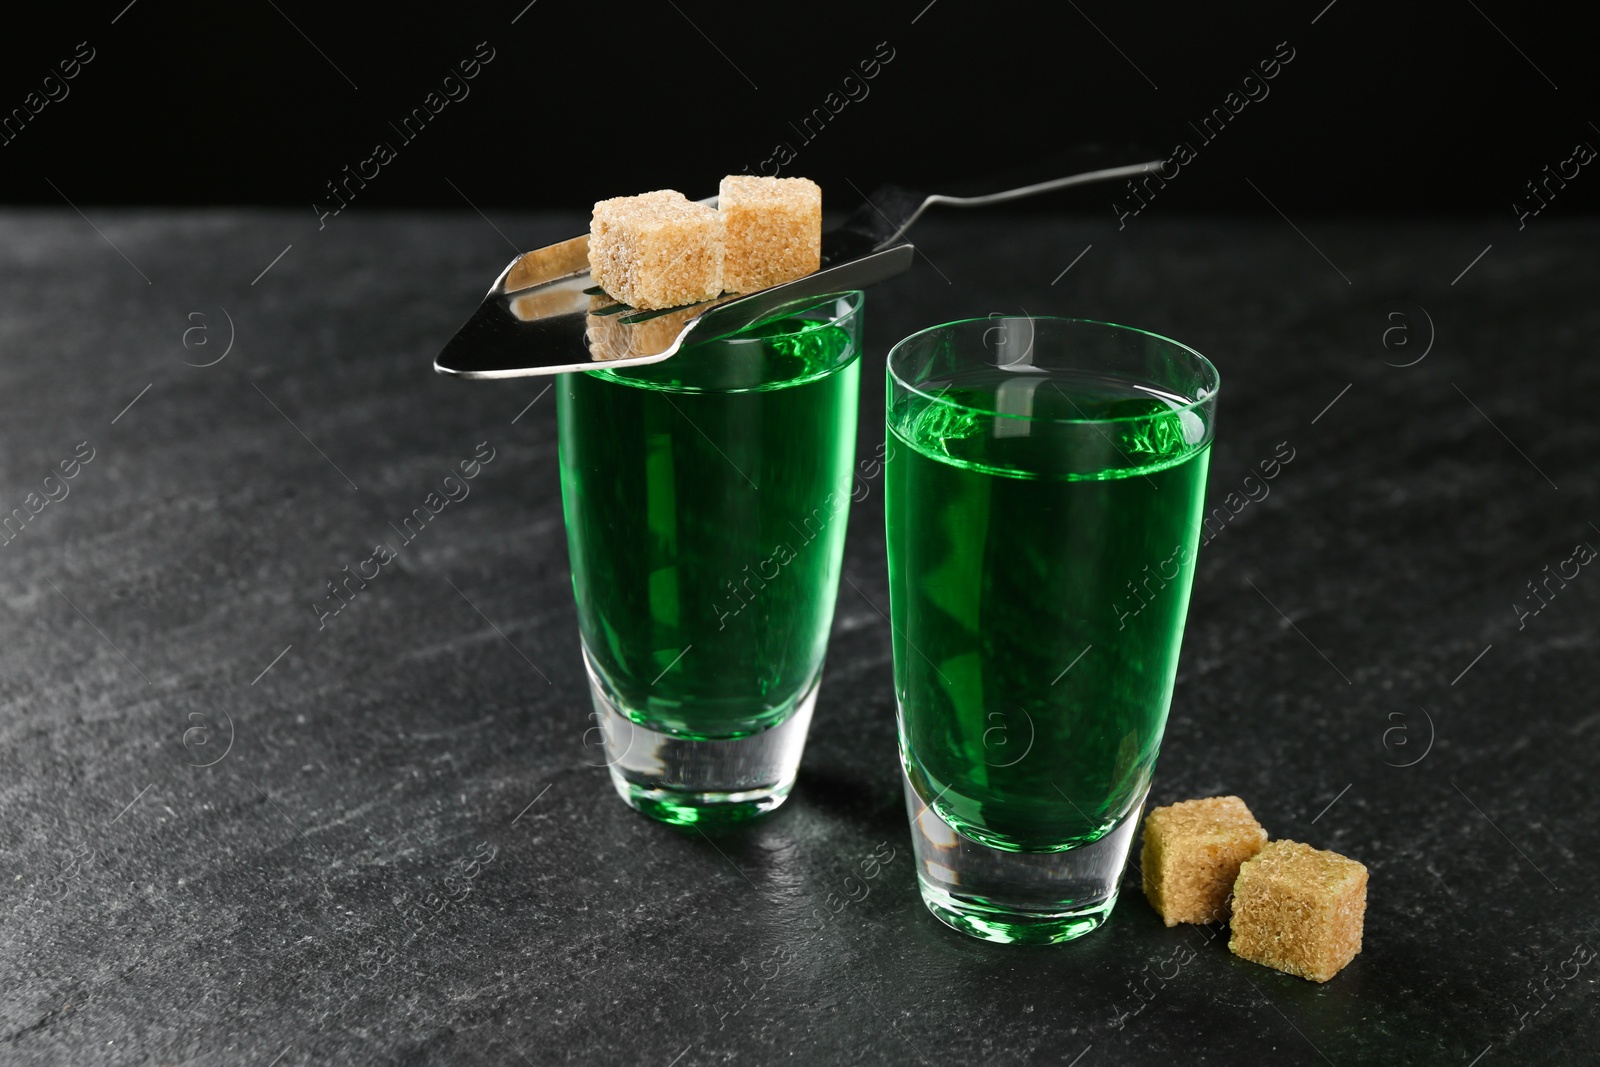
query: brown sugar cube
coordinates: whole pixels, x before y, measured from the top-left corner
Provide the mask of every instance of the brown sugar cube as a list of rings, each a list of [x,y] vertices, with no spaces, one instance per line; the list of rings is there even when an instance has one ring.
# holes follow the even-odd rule
[[[666,309],[707,300],[720,294],[723,288],[724,222],[718,210],[690,201],[674,190],[661,190],[636,196],[615,198],[595,203],[587,252],[591,274],[596,284],[614,299],[640,309]]]
[[[1241,799],[1233,795],[1186,801],[1152,810],[1145,819],[1141,857],[1144,893],[1169,927],[1184,923],[1206,923],[1228,919],[1230,895],[1241,864],[1260,852],[1268,836]]]
[[[719,188],[719,209],[726,223],[726,251],[723,284],[729,292],[752,292],[804,276],[819,269],[821,256],[821,191],[819,185],[805,178],[774,178],[732,174],[722,179]]]
[[[1368,876],[1366,866],[1341,855],[1292,841],[1273,841],[1242,866],[1235,886],[1230,950],[1245,959],[1317,982],[1327,982],[1361,951]]]

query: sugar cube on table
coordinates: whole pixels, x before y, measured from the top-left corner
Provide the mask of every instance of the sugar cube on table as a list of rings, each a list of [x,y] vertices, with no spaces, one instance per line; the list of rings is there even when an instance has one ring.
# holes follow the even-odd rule
[[[1332,978],[1361,951],[1368,875],[1365,865],[1338,854],[1293,841],[1273,841],[1241,866],[1234,888],[1231,951],[1245,959],[1320,983]]]
[[[1258,853],[1267,842],[1267,834],[1242,800],[1234,795],[1186,801],[1154,809],[1145,817],[1141,861],[1144,894],[1169,927],[1181,923],[1205,923],[1226,920],[1229,914],[1229,899],[1241,864]]]
[[[593,280],[610,296],[637,309],[666,309],[699,302],[718,296],[723,291],[724,221],[718,210],[691,201],[675,190],[660,190],[639,195],[605,200],[595,203],[588,245],[588,259]]]
[[[729,292],[752,292],[808,275],[820,268],[821,238],[821,189],[816,183],[804,178],[774,178],[744,175],[724,176],[719,187],[719,210],[726,224],[726,247],[723,284]]]

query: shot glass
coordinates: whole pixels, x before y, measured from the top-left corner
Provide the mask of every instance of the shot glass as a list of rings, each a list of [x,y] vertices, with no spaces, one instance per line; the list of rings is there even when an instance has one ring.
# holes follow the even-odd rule
[[[557,388],[562,493],[574,592],[595,717],[613,784],[628,805],[667,823],[706,825],[740,821],[779,807],[793,786],[818,690],[840,576],[856,436],[863,293],[832,295],[720,340],[695,345],[658,364],[564,375]]]
[[[1182,344],[1140,330],[1088,320],[1043,317],[989,318],[932,327],[902,340],[888,355],[886,513],[895,681],[904,785],[922,898],[934,915],[956,929],[990,941],[1044,943],[1071,940],[1099,926],[1109,915],[1146,796],[1169,708],[1194,572],[1219,377],[1209,360]]]

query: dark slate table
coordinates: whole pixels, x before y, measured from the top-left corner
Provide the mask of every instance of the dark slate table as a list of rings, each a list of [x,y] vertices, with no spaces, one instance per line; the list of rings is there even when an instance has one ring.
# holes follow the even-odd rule
[[[934,922],[917,899],[896,766],[880,484],[854,510],[830,660],[799,785],[786,808],[760,825],[713,839],[660,827],[624,808],[598,764],[570,599],[551,401],[544,381],[462,384],[434,376],[430,359],[512,251],[579,231],[579,218],[342,215],[320,232],[305,213],[124,213],[90,208],[0,217],[0,398],[4,669],[0,674],[1,1062],[22,1064],[801,1063],[1570,1063],[1592,1058],[1600,1031],[1596,747],[1600,742],[1600,571],[1568,563],[1579,544],[1600,546],[1596,222],[1443,223],[1253,220],[941,217],[922,225],[917,269],[871,292],[863,412],[880,412],[885,348],[918,325],[993,311],[1092,315],[1168,332],[1214,357],[1225,379],[1209,496],[1228,515],[1202,553],[1179,682],[1152,802],[1229,792],[1244,796],[1271,832],[1359,857],[1372,871],[1364,952],[1322,987],[1232,958],[1219,929],[1162,927],[1131,878],[1108,926],[1066,947],[1012,948],[968,940]],[[492,459],[387,568],[332,615],[328,590],[485,442]],[[896,852],[866,893],[848,878],[883,843]],[[1268,484],[1245,479],[1283,446],[1294,456]],[[870,416],[859,438],[868,459],[883,431]]]

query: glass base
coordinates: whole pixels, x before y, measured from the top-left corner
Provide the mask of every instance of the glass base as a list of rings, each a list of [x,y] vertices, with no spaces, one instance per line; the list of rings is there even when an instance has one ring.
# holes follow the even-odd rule
[[[1055,853],[1021,853],[998,850],[975,841],[947,823],[906,777],[904,785],[922,899],[934,916],[956,930],[981,939],[1005,943],[1043,944],[1070,941],[1095,929],[1108,918],[1117,899],[1120,880],[1146,798],[1142,795],[1129,814],[1094,842]]]
[[[637,810],[667,824],[708,828],[742,822],[779,808],[793,787],[817,696],[820,673],[786,719],[757,734],[731,740],[693,740],[659,732],[636,723],[618,708],[587,661],[593,704],[604,742],[606,763],[614,786],[624,801]]]

